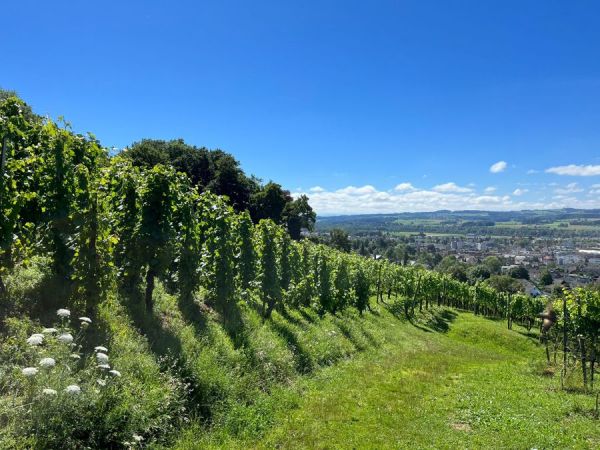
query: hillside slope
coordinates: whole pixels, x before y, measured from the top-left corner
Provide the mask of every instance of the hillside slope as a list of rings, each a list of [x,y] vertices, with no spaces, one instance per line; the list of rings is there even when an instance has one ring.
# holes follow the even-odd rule
[[[558,376],[547,373],[538,341],[522,329],[507,331],[504,323],[475,316],[470,313],[443,310],[434,313],[417,324],[388,320],[384,325],[388,339],[382,347],[318,372],[314,377],[301,379],[290,390],[276,394],[285,406],[280,408],[269,430],[250,439],[235,439],[219,430],[200,443],[193,429],[182,437],[177,448],[186,449],[208,445],[227,448],[491,448],[598,448],[600,441],[598,422],[593,416],[594,398],[580,393],[560,391]]]

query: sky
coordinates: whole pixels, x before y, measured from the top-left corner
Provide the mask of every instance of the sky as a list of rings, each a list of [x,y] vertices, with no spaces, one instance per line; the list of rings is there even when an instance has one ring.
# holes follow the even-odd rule
[[[35,2],[22,0],[3,3],[0,33],[0,87],[16,90],[40,114],[65,117],[77,132],[93,132],[105,146],[120,149],[143,138],[169,139],[182,138],[191,144],[232,152],[246,172],[281,184],[295,194],[306,193],[318,214],[336,214],[475,209],[502,210],[569,207],[600,208],[600,2],[581,0],[363,1],[174,1]]]

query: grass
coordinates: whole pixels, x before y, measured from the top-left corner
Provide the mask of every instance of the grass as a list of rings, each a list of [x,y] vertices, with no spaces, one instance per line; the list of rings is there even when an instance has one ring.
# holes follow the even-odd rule
[[[373,310],[361,316],[353,309],[321,317],[311,308],[275,310],[270,320],[262,320],[253,302],[240,302],[224,314],[203,304],[201,292],[196,300],[184,301],[158,284],[155,293],[155,311],[150,313],[113,290],[98,309],[88,332],[87,346],[108,345],[111,361],[122,373],[119,392],[101,413],[81,405],[89,422],[76,421],[84,434],[76,438],[88,443],[85,432],[105,433],[95,441],[98,446],[124,445],[139,434],[147,448],[476,448],[493,446],[503,448],[599,448],[598,420],[593,416],[594,397],[575,391],[560,391],[557,376],[545,370],[544,351],[524,329],[506,330],[506,324],[446,308],[422,312],[412,322],[406,321],[398,304],[386,307],[371,300]],[[60,301],[52,284],[45,281],[44,260],[32,269],[15,270],[10,302],[0,309],[13,317],[0,332],[0,375],[22,364],[27,348],[24,343],[34,326],[48,325]],[[17,433],[17,415],[10,409],[11,391],[0,376],[0,448],[43,448],[45,441],[33,433]],[[70,415],[48,409],[59,431],[71,432],[74,423]]]
[[[239,448],[559,448],[598,448],[600,444],[600,423],[593,416],[594,398],[590,395],[560,391],[558,379],[544,373],[543,349],[531,338],[505,328],[505,324],[463,312],[430,313],[415,324],[399,321],[383,311],[379,319],[386,319],[379,332],[386,337],[384,346],[315,372],[313,376],[298,378],[294,384],[271,394],[265,405],[275,411],[263,433],[236,436],[216,429],[200,442],[192,429],[184,432],[176,447],[181,449],[205,447]]]

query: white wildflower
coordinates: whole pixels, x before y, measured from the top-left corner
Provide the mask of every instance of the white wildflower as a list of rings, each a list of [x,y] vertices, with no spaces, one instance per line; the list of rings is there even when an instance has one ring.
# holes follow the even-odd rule
[[[57,329],[52,327],[53,328],[44,328],[42,331],[43,334],[53,334],[57,332],[58,331]]]
[[[62,308],[58,310],[57,311],[57,315],[62,318],[66,318],[70,317],[71,312],[67,309]]]
[[[42,334],[34,334],[27,339],[27,343],[32,346],[35,346],[40,345],[43,343],[44,337]]]
[[[137,442],[139,443],[140,442],[143,440],[143,437],[137,434],[133,434],[133,439]]]
[[[108,370],[110,369],[110,365],[106,364],[98,364],[98,366],[97,367],[104,370]]]
[[[101,379],[97,379],[98,386],[99,385],[103,387],[106,386],[106,381]]]
[[[85,316],[83,317],[79,317],[79,319],[81,322],[85,322],[89,324],[93,323],[92,322],[92,321],[89,317],[85,317]]]
[[[113,370],[115,369],[109,371],[110,374],[116,377],[121,377],[121,373],[117,370]]]
[[[57,391],[53,389],[49,388],[44,388],[46,389],[43,389],[42,393],[46,395],[57,395]]]
[[[81,359],[81,356],[78,354],[74,353],[70,355],[71,358],[75,360],[77,360]]]
[[[41,359],[39,364],[41,367],[48,368],[54,367],[56,363],[55,359],[54,359],[50,357],[46,357]]]
[[[77,385],[70,385],[66,387],[65,390],[68,393],[74,394],[78,394],[81,392],[81,388]]]
[[[38,373],[38,369],[35,367],[29,367],[22,369],[22,374],[28,377],[36,375]]]
[[[93,349],[97,352],[101,352],[106,353],[108,352],[108,349],[106,347],[102,346],[97,346]]]
[[[102,364],[104,364],[108,363],[109,359],[108,355],[104,354],[106,353],[97,352],[96,355],[97,361]]]
[[[61,342],[69,344],[73,342],[73,336],[69,333],[64,333],[59,336],[58,335],[58,340]]]

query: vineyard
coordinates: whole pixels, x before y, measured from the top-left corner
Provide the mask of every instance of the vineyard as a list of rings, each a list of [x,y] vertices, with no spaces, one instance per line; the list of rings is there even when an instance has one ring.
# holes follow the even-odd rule
[[[95,137],[75,134],[68,125],[33,117],[24,103],[13,97],[0,103],[0,135],[2,150],[0,173],[0,441],[8,448],[132,447],[169,442],[174,432],[192,422],[208,427],[227,422],[231,429],[249,427],[252,420],[240,411],[268,398],[256,393],[274,392],[295,376],[307,374],[377,344],[377,326],[369,327],[381,310],[409,323],[435,310],[465,310],[487,318],[506,321],[507,330],[516,324],[532,333],[540,331],[540,358],[545,358],[550,372],[556,368],[559,386],[595,395],[600,325],[600,292],[578,288],[552,299],[498,292],[483,282],[468,284],[437,272],[341,252],[306,240],[294,240],[283,226],[265,218],[255,223],[247,211],[236,212],[226,197],[196,190],[186,176],[167,164],[141,169],[124,155],[110,156]]]

